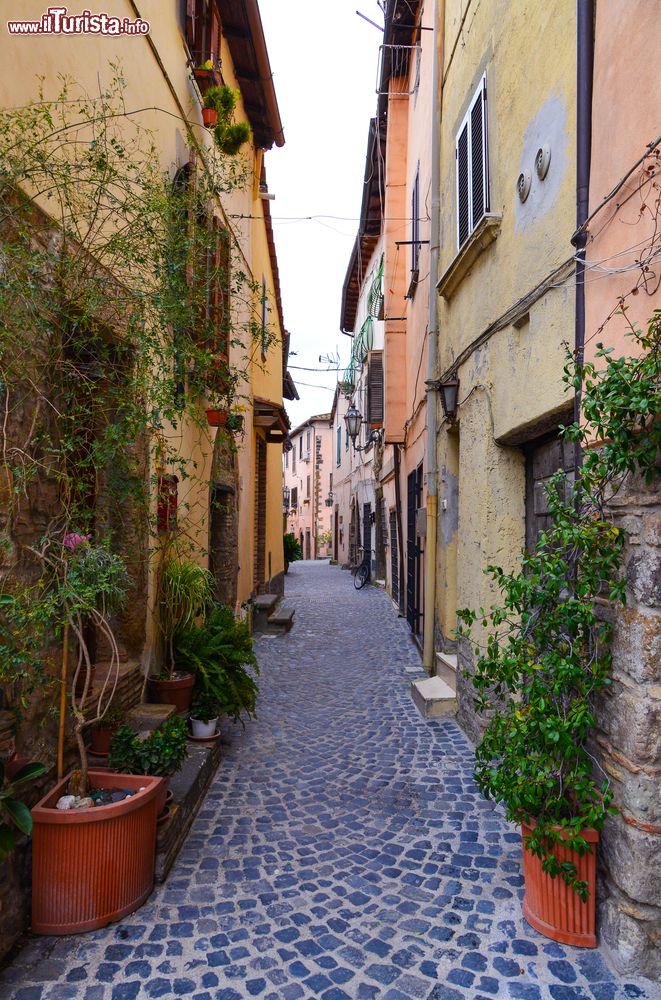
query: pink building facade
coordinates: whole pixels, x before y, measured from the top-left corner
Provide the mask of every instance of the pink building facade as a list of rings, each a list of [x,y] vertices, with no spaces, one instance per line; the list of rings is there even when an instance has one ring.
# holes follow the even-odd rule
[[[331,437],[330,414],[321,414],[309,418],[290,433],[289,439],[291,447],[285,451],[283,459],[283,498],[287,499],[284,509],[285,532],[294,534],[300,544],[305,560],[330,557],[332,550],[331,517],[332,505],[333,474],[331,456]]]

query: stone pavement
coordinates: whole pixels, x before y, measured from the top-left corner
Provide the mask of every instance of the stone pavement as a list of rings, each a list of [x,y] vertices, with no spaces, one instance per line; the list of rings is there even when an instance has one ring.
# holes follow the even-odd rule
[[[227,752],[175,868],[142,909],[119,924],[77,938],[32,940],[0,979],[1,1000],[124,1000],[189,997],[199,1000],[346,1000],[494,1000],[610,1000],[661,997],[660,985],[621,979],[611,973],[598,952],[559,946],[538,935],[521,919],[520,837],[477,792],[471,778],[472,748],[453,718],[424,723],[410,700],[409,679],[420,672],[418,653],[386,594],[370,586],[356,593],[350,575],[325,563],[296,563],[288,575],[288,600],[297,607],[294,629],[286,636],[260,636],[257,645],[262,672],[258,719],[245,729],[229,727]]]

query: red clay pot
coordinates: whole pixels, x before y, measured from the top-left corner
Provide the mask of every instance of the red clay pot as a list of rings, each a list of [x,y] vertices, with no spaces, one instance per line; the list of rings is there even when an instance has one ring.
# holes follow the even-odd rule
[[[103,726],[91,730],[90,738],[90,749],[92,753],[98,756],[108,756],[110,752],[110,747],[113,736],[118,726]]]
[[[218,113],[216,109],[212,108],[202,107],[202,116],[204,125],[208,128],[213,127],[217,124],[218,117]]]
[[[523,867],[525,882],[525,894],[523,902],[523,915],[531,926],[545,936],[557,942],[579,947],[594,948],[597,944],[595,926],[596,892],[596,845],[599,839],[599,833],[592,829],[580,830],[580,836],[593,846],[591,852],[583,855],[560,845],[554,846],[554,852],[559,862],[570,861],[577,867],[578,878],[588,883],[589,899],[584,903],[573,889],[568,886],[560,876],[552,878],[542,870],[542,862],[526,848],[523,840]],[[531,834],[533,827],[522,823],[522,838]]]
[[[90,785],[97,788],[144,789],[122,802],[80,810],[60,811],[55,808],[57,800],[65,793],[70,776],[65,777],[33,808],[32,871],[32,930],[37,934],[64,935],[100,928],[136,910],[152,892],[156,835],[157,801],[163,782],[161,778],[110,773],[104,770],[89,770]]]
[[[222,427],[226,426],[228,418],[228,411],[215,408],[207,408],[206,411],[207,421],[209,426],[218,427]]]
[[[174,705],[178,714],[185,715],[190,709],[195,678],[194,674],[185,674],[185,676],[171,680],[150,678],[150,688],[153,699],[156,703],[170,705]]]

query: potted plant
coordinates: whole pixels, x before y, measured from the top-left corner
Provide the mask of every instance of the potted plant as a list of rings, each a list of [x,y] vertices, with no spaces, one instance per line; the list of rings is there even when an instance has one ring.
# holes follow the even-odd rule
[[[223,427],[227,426],[230,417],[230,413],[228,409],[220,407],[206,407],[206,414],[208,425],[212,427]]]
[[[210,58],[198,66],[193,67],[193,76],[203,96],[208,89],[218,85],[220,82],[220,61],[217,62]]]
[[[302,560],[303,554],[301,546],[294,533],[284,534],[283,538],[285,569],[285,573],[287,573],[291,562]]]
[[[208,96],[210,104],[216,111],[216,123],[214,129],[214,137],[218,149],[227,156],[235,156],[239,151],[241,147],[250,137],[250,125],[246,122],[234,123],[234,114],[239,96],[239,91],[225,85],[209,87],[205,94],[205,103]]]
[[[169,780],[181,767],[188,755],[187,742],[187,724],[181,716],[173,716],[143,739],[127,725],[119,726],[112,739],[109,760],[110,767],[125,774],[150,776],[163,778],[158,797],[158,813],[160,814],[165,806]]]
[[[195,563],[181,559],[170,559],[163,565],[159,582],[159,623],[164,638],[165,652],[165,663],[161,676],[150,678],[152,695],[157,702],[175,705],[179,713],[186,713],[190,707],[195,675],[178,664],[175,649],[175,638],[177,631],[190,625],[201,615],[212,600],[212,578],[207,570]]]
[[[111,705],[103,718],[99,719],[92,725],[90,735],[90,748],[92,753],[97,756],[107,757],[109,753],[111,741],[114,734],[118,727],[122,724],[124,717],[124,711],[118,706]]]
[[[583,449],[580,477],[571,489],[560,471],[548,481],[547,491],[550,523],[531,551],[523,554],[521,570],[509,573],[494,565],[486,568],[501,596],[489,611],[460,610],[460,636],[474,641],[476,708],[490,713],[476,755],[476,781],[485,795],[504,805],[508,819],[522,824],[525,889],[523,912],[529,923],[546,936],[571,945],[595,947],[596,844],[607,816],[615,811],[609,780],[600,780],[590,744],[598,699],[610,682],[612,624],[604,618],[603,606],[625,602],[627,579],[621,568],[626,537],[608,500],[621,489],[628,475],[641,474],[650,484],[656,474],[661,438],[661,424],[653,416],[658,413],[660,313],[651,320],[647,337],[632,329],[638,348],[632,357],[610,357],[611,350],[597,345],[596,357],[606,362],[599,371],[595,362],[581,364],[568,354],[564,380],[570,388],[582,391],[582,421],[563,429],[562,437]],[[485,644],[475,634],[475,623],[487,630]]]
[[[231,609],[214,603],[201,624],[192,623],[179,629],[176,635],[175,646],[178,661],[195,673],[197,692],[217,704],[221,714],[243,722],[241,717],[244,712],[250,717],[254,716],[258,687],[252,674],[247,668],[251,668],[255,675],[259,673],[251,636],[246,624],[235,619]]]
[[[69,637],[77,640],[76,666],[69,687],[69,698],[81,768],[63,777],[32,809],[33,832],[32,859],[32,930],[44,934],[67,934],[101,927],[137,908],[152,891],[156,832],[156,799],[162,779],[109,774],[106,770],[89,770],[84,730],[104,719],[115,692],[119,673],[119,654],[108,616],[123,604],[128,580],[122,559],[78,533],[66,532],[59,548],[49,539],[40,555],[50,569],[54,579],[41,607],[63,634],[62,688],[67,684]],[[107,641],[111,651],[110,667],[102,684],[90,699],[92,664],[84,624],[90,620]],[[112,801],[102,804],[97,796],[106,792]],[[60,715],[60,740],[64,733],[64,712]],[[79,678],[84,675],[81,695]]]
[[[203,690],[194,695],[190,720],[193,737],[197,739],[208,739],[216,736],[220,708],[218,703],[212,695]]]

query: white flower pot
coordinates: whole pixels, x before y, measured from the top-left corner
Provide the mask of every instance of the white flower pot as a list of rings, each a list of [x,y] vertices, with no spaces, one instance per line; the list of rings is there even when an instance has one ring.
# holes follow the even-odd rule
[[[215,735],[217,728],[218,718],[210,720],[207,722],[191,718],[192,732],[193,736],[199,738],[209,738]]]

